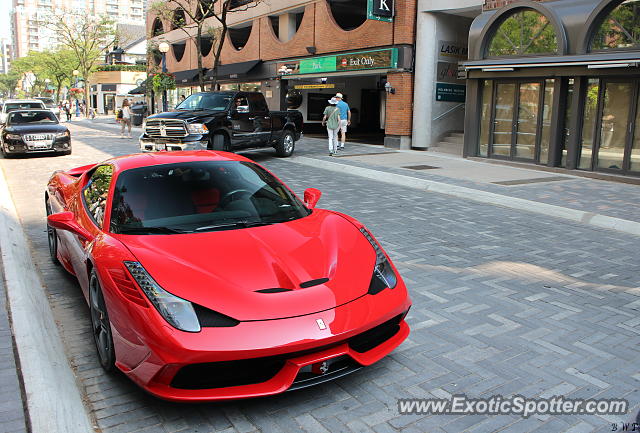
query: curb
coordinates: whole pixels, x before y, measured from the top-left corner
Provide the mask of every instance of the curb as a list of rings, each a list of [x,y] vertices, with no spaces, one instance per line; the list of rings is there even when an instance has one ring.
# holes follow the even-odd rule
[[[465,187],[457,186],[439,182],[386,172],[334,162],[300,156],[288,159],[292,162],[313,167],[350,174],[396,185],[438,193],[483,203],[536,213],[602,228],[614,230],[634,235],[640,237],[640,222],[632,221],[591,212],[583,211],[499,194]]]
[[[32,259],[26,236],[21,225],[2,170],[0,167],[0,246],[4,271],[9,310],[12,318],[13,331],[20,364],[27,402],[30,425],[33,432],[64,433],[94,432],[73,373],[63,349],[63,343],[60,336],[43,286]]]

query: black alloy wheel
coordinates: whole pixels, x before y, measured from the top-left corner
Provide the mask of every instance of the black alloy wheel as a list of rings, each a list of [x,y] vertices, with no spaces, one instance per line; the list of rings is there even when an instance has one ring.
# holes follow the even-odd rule
[[[58,249],[58,240],[57,231],[52,227],[47,224],[47,237],[50,257],[53,263],[57,265],[60,265],[57,255]],[[46,213],[47,217],[52,214],[50,202],[48,197],[45,197],[45,201]]]
[[[115,354],[110,322],[102,290],[95,269],[91,272],[89,288],[89,299],[92,330],[100,364],[106,372],[112,372],[115,368]]]

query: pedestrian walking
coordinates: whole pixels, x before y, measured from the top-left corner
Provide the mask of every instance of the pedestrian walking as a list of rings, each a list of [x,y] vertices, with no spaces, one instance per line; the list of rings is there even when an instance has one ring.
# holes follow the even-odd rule
[[[340,120],[341,144],[339,145],[339,149],[342,150],[344,149],[346,140],[347,127],[351,125],[351,111],[349,106],[343,99],[343,93],[338,93],[334,96],[338,101],[337,106],[340,111]]]
[[[70,122],[71,120],[71,109],[70,104],[67,100],[63,105],[64,111],[66,116],[67,122]]]
[[[128,99],[124,99],[122,103],[122,107],[118,112],[118,118],[121,124],[121,138],[125,138],[125,128],[129,129],[128,130],[128,138],[131,138],[131,133],[132,123],[130,105]]]
[[[328,136],[329,156],[332,156],[336,154],[338,150],[338,132],[340,129],[340,110],[337,106],[338,102],[337,98],[334,97],[328,101],[329,105],[325,109],[323,114],[322,125],[327,127]]]

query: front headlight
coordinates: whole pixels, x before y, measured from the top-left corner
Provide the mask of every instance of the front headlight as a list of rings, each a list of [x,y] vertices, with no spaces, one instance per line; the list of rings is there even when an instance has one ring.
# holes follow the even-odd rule
[[[125,261],[125,265],[139,286],[164,319],[177,329],[188,332],[198,332],[202,329],[192,303],[169,293],[159,286],[139,262]]]
[[[397,284],[397,277],[385,253],[371,234],[365,227],[360,227],[361,232],[373,247],[376,254],[376,261],[368,293],[374,295],[387,288],[393,289]]]
[[[21,135],[17,134],[7,134],[6,137],[6,139],[16,140],[20,140],[22,139]]]
[[[195,123],[191,124],[188,124],[188,130],[190,133],[197,134],[204,134],[208,132],[208,129],[206,125],[201,123]]]
[[[63,131],[65,132],[56,133],[56,137],[58,138],[65,137],[69,137],[70,135],[69,131]]]

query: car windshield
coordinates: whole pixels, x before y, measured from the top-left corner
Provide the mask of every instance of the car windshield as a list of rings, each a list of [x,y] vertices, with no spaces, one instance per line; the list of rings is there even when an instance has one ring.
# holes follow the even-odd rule
[[[55,106],[55,101],[51,98],[38,98],[38,100],[42,101],[47,107],[51,107]]]
[[[20,103],[9,103],[5,104],[5,109],[4,111],[8,113],[9,112],[17,110],[32,109],[40,109],[44,108],[44,104],[39,102],[22,102]]]
[[[12,125],[29,124],[56,123],[58,123],[58,121],[54,114],[50,112],[36,111],[25,111],[21,112],[11,112],[8,118],[8,123]]]
[[[118,177],[114,192],[111,219],[111,232],[122,234],[160,234],[193,233],[238,229],[287,222],[308,216],[310,211],[281,183],[265,170],[253,163],[236,161],[199,161],[138,168],[124,171]]]
[[[229,104],[232,99],[232,95],[228,94],[214,93],[203,93],[199,94],[194,94],[185,99],[185,100],[176,107],[177,110],[201,110],[224,111],[228,109]]]

